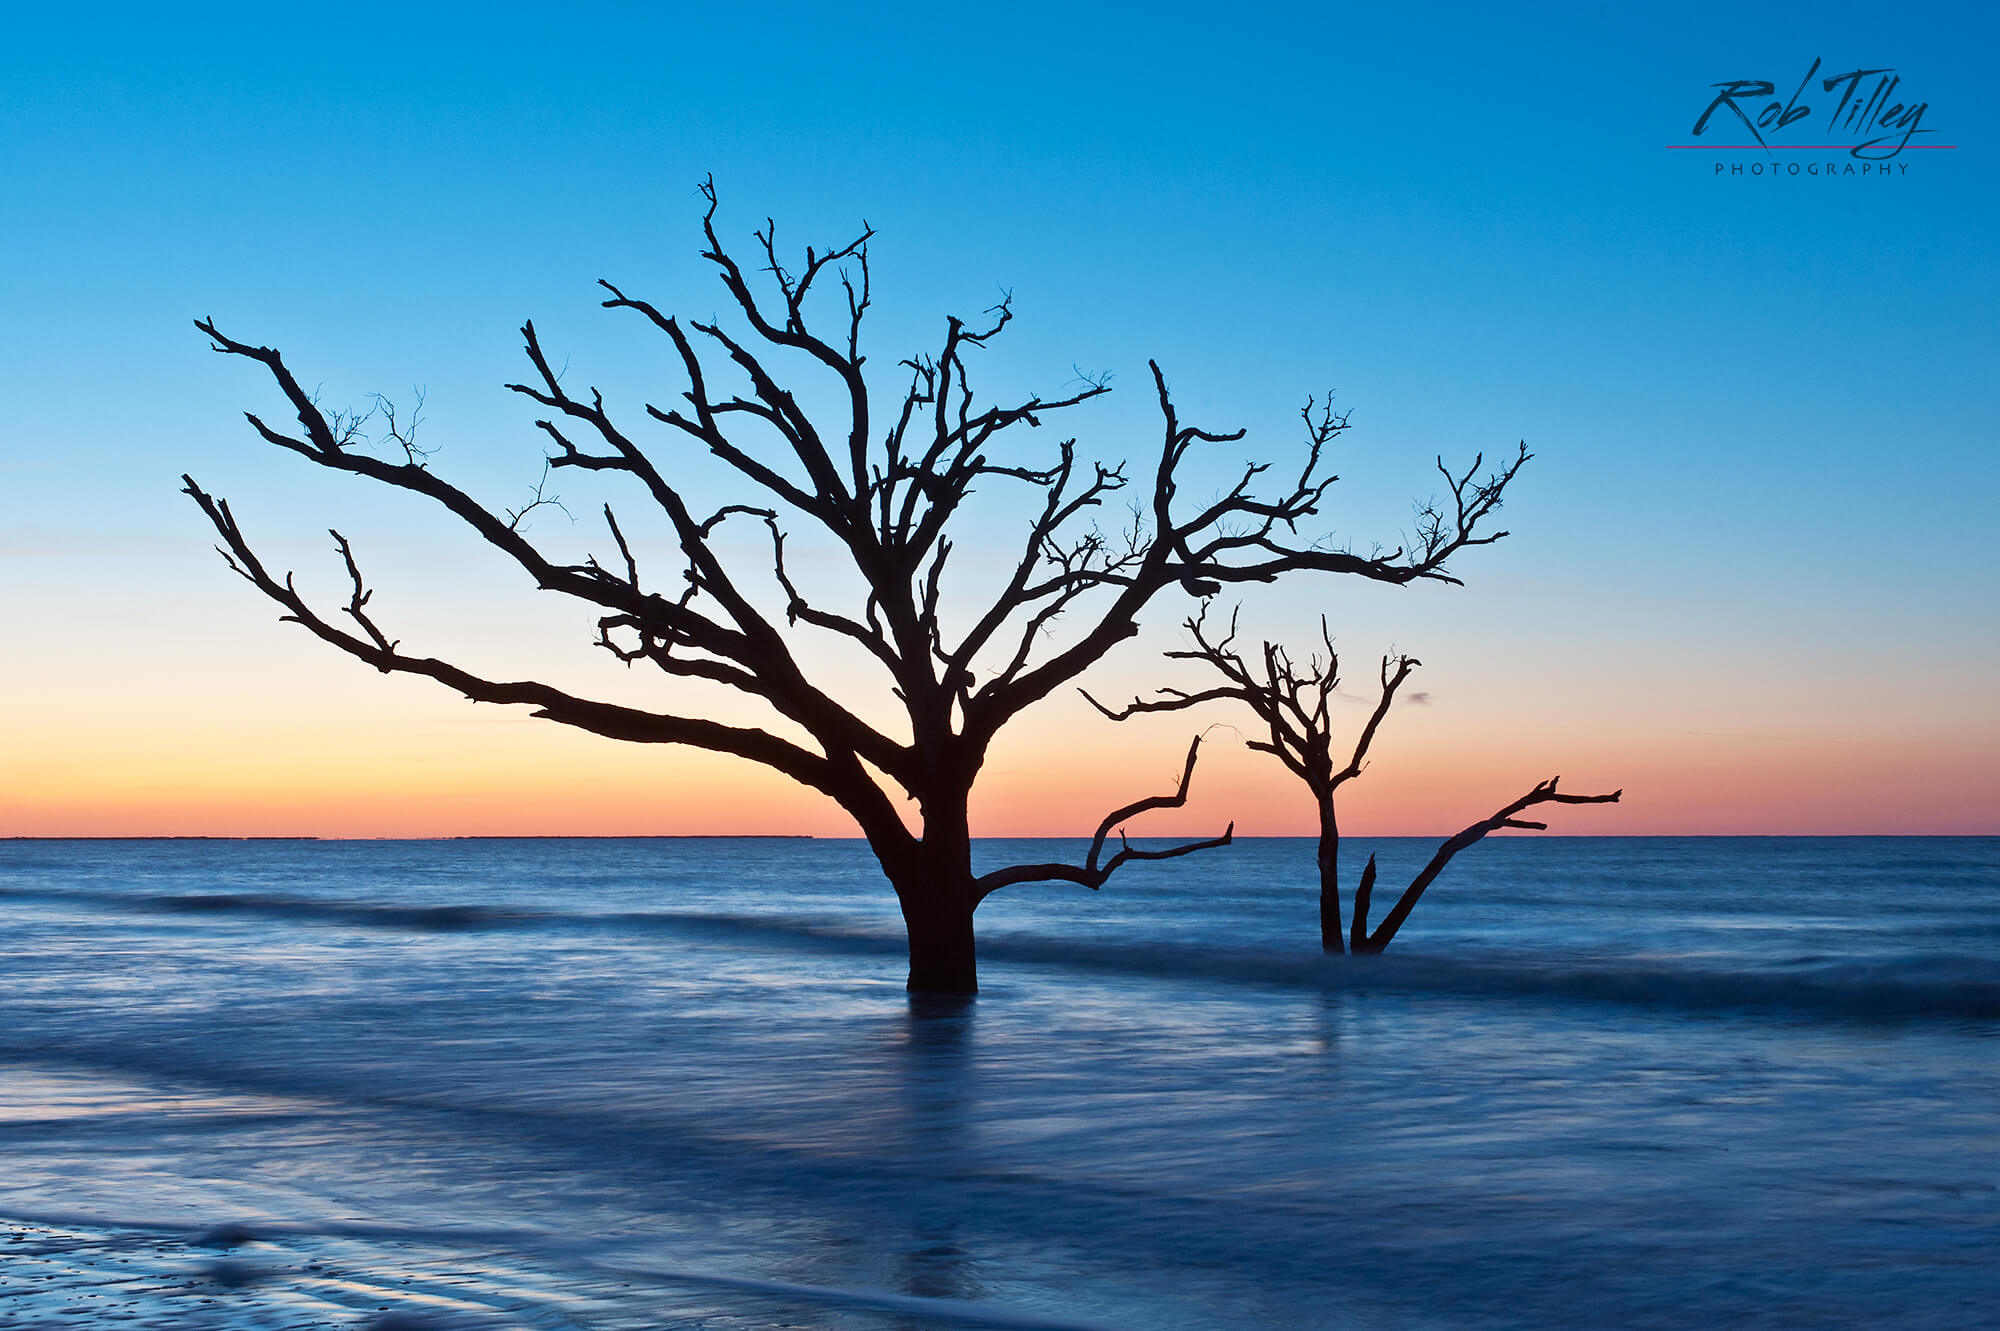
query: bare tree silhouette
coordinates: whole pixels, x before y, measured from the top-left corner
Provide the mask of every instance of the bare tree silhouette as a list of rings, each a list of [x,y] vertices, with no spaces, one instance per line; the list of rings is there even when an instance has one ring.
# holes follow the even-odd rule
[[[315,636],[380,670],[428,676],[476,701],[529,705],[534,715],[625,741],[688,745],[757,761],[834,800],[857,822],[897,895],[908,931],[912,991],[975,992],[974,910],[998,888],[1054,880],[1098,888],[1122,865],[1225,845],[1231,834],[1161,849],[1104,849],[1125,818],[1185,802],[1199,743],[1191,746],[1177,791],[1120,808],[1101,823],[1082,863],[1021,864],[978,875],[973,871],[968,799],[992,741],[1005,725],[1138,632],[1140,614],[1158,597],[1317,571],[1394,583],[1458,581],[1445,568],[1453,553],[1503,537],[1482,530],[1527,453],[1482,479],[1456,477],[1449,502],[1422,507],[1408,547],[1366,556],[1295,537],[1333,483],[1326,452],[1347,422],[1308,403],[1305,451],[1290,486],[1267,498],[1254,489],[1269,464],[1247,464],[1229,488],[1196,503],[1181,495],[1180,470],[1193,448],[1241,439],[1183,423],[1158,364],[1150,364],[1163,434],[1128,527],[1107,534],[1088,519],[1131,481],[1124,464],[1080,463],[1073,437],[1030,459],[1014,443],[1019,432],[1108,392],[1103,380],[1009,405],[976,406],[966,356],[999,336],[1013,316],[1006,299],[977,327],[949,317],[938,350],[901,362],[903,384],[885,418],[877,413],[863,372],[862,323],[871,300],[868,226],[846,243],[806,251],[800,268],[782,264],[770,223],[755,233],[763,296],[717,234],[714,182],[702,183],[704,247],[742,326],[675,319],[605,281],[603,307],[633,312],[666,339],[687,383],[678,403],[644,408],[669,439],[720,458],[756,499],[697,512],[658,446],[642,449],[595,389],[570,393],[530,323],[521,329],[533,377],[508,387],[543,408],[550,467],[623,474],[665,518],[684,564],[656,591],[608,504],[602,513],[615,558],[561,563],[527,539],[519,511],[493,510],[438,475],[398,423],[372,452],[353,415],[323,411],[276,350],[231,339],[209,318],[196,322],[216,351],[262,364],[299,420],[297,436],[247,414],[260,437],[317,465],[416,493],[437,503],[524,570],[533,583],[594,607],[599,648],[675,677],[719,683],[762,705],[784,732],[585,698],[534,680],[506,681],[406,650],[377,623],[351,543],[333,533],[352,590],[339,624],[261,562],[229,507],[184,475],[185,489],[214,525],[228,564]],[[944,585],[954,520],[975,486],[1010,484],[1032,496],[1021,542],[989,598]],[[865,651],[906,720],[891,731],[869,723],[812,680],[816,656],[796,640],[812,629]],[[831,538],[859,580],[854,605],[811,604],[786,564],[786,533],[799,525]],[[752,571],[728,565],[716,532],[731,519],[763,524],[771,554]],[[828,384],[846,407],[831,424],[809,416],[798,392]],[[835,309],[831,332],[808,317],[808,305]],[[914,826],[906,824],[896,793],[916,802]]]
[[[1196,646],[1165,653],[1171,659],[1201,660],[1226,682],[1194,693],[1170,687],[1114,711],[1084,692],[1090,704],[1115,721],[1141,713],[1178,711],[1225,699],[1247,705],[1263,724],[1269,738],[1245,740],[1249,748],[1274,755],[1314,794],[1318,815],[1319,912],[1322,947],[1329,952],[1343,951],[1339,877],[1340,834],[1336,806],[1338,788],[1362,773],[1367,755],[1400,687],[1421,663],[1406,655],[1382,658],[1379,675],[1380,696],[1343,762],[1339,763],[1329,702],[1339,682],[1339,659],[1322,617],[1323,657],[1315,653],[1301,667],[1284,647],[1265,641],[1254,665],[1233,647],[1238,623],[1233,612],[1228,632],[1218,640],[1207,635],[1207,604],[1184,624]],[[1575,804],[1619,802],[1623,790],[1604,795],[1576,795],[1558,791],[1559,777],[1552,777],[1488,818],[1475,823],[1443,842],[1372,933],[1367,924],[1377,869],[1371,854],[1357,886],[1347,945],[1357,954],[1380,952],[1393,939],[1426,890],[1454,856],[1500,828],[1546,830],[1548,824],[1516,817],[1531,806],[1548,802]]]

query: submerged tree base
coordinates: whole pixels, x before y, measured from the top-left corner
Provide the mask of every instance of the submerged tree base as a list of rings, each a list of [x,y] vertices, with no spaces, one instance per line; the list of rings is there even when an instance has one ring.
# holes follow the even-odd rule
[[[960,922],[926,926],[922,932],[913,924],[910,931],[910,966],[906,988],[912,995],[949,996],[974,996],[978,991],[978,977],[971,917],[968,913]]]

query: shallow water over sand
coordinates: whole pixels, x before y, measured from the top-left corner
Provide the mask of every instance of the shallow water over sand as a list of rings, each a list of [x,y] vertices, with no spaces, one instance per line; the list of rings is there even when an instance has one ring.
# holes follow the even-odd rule
[[[983,995],[968,1008],[911,1009],[893,900],[858,844],[799,841],[0,843],[0,1222],[0,1326],[65,1316],[57,1288],[107,1297],[91,1263],[139,1270],[120,1316],[212,1326],[353,1325],[391,1313],[489,1326],[776,1326],[1419,1327],[1997,1324],[2000,1286],[2000,842],[1992,839],[1520,839],[1488,842],[1454,863],[1387,956],[1361,964],[1317,955],[1309,842],[1265,841],[1122,873],[1107,889],[1017,888],[981,909]],[[230,1220],[260,1240],[223,1253],[187,1241]],[[1430,843],[1378,842],[1388,882]],[[53,1280],[20,1253],[76,1268]]]

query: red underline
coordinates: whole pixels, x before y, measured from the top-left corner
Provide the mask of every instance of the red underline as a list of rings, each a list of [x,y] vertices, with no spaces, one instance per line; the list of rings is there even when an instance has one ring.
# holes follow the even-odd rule
[[[1665,145],[1669,149],[1718,150],[1824,150],[1850,150],[1860,147],[1875,147],[1881,145],[1871,143],[1844,145],[1769,145],[1763,144],[1741,145]],[[1959,145],[1912,145],[1905,145],[1897,151],[1918,150],[1955,150]]]

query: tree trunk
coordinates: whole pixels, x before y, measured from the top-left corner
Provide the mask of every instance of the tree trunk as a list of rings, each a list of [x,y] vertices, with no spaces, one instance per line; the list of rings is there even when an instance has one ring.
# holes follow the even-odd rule
[[[1320,926],[1323,950],[1332,953],[1344,952],[1338,873],[1339,833],[1332,800],[1329,794],[1319,800],[1320,832],[1318,846],[1318,864],[1320,880]]]
[[[910,964],[906,988],[913,993],[969,995],[978,991],[971,894],[969,876],[960,891],[899,892],[908,934]]]
[[[978,990],[973,921],[976,904],[970,858],[969,824],[963,801],[954,801],[956,807],[940,811],[926,810],[924,838],[900,862],[883,861],[898,896],[906,924],[910,962],[907,989],[914,993],[970,995]]]

